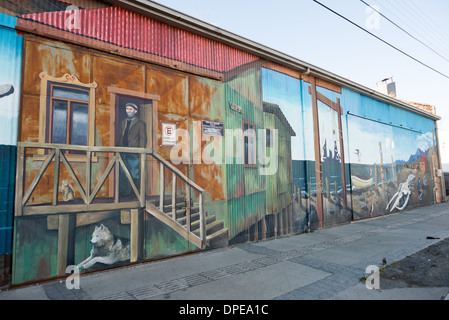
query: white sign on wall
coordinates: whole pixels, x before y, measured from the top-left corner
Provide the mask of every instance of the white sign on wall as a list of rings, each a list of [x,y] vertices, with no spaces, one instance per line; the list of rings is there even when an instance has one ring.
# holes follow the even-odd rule
[[[172,146],[176,145],[177,142],[176,125],[163,123],[162,126],[162,145],[168,146]]]

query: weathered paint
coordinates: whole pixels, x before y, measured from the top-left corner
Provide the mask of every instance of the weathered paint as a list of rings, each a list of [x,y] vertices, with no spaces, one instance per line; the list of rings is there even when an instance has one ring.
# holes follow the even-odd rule
[[[147,147],[166,160],[173,161],[173,148],[162,144],[162,124],[169,123],[188,134],[188,141],[178,139],[178,146],[185,146],[173,167],[206,192],[200,197],[197,191],[190,190],[192,206],[197,206],[202,198],[207,220],[216,220],[224,225],[225,236],[221,245],[233,244],[302,232],[322,226],[326,227],[359,219],[390,213],[385,208],[391,196],[412,173],[417,177],[407,208],[438,202],[438,195],[433,188],[438,185],[435,128],[434,121],[333,84],[263,60],[244,52],[116,7],[82,11],[82,30],[68,30],[64,24],[67,12],[46,12],[23,16],[20,20],[21,28],[46,33],[51,37],[73,36],[70,44],[29,34],[25,35],[24,73],[19,142],[45,142],[48,123],[42,114],[50,98],[45,90],[45,80],[87,86],[94,94],[92,119],[94,128],[90,133],[92,145],[105,148],[117,145],[119,123],[125,118],[124,105],[130,101],[139,104],[140,116],[146,123],[148,139]],[[186,235],[150,213],[138,202],[140,210],[114,210],[71,213],[61,212],[38,212],[42,215],[19,215],[15,218],[13,284],[33,282],[62,275],[65,264],[77,264],[88,256],[91,248],[90,239],[96,227],[103,224],[126,243],[133,242],[133,258],[112,266],[102,265],[89,270],[108,268],[132,262],[157,259],[198,250],[201,246],[192,241],[193,234]],[[274,146],[258,145],[258,130],[278,129],[277,169],[274,175],[261,175],[262,164],[257,157],[254,165],[244,165],[243,130],[247,124],[256,130],[256,154],[275,152]],[[160,162],[147,155],[146,200],[159,197],[163,181],[163,192],[172,202],[174,189],[181,202],[175,211],[185,208],[186,183],[177,179],[174,185],[172,169],[160,173]],[[81,185],[92,190],[113,158],[111,152],[94,152],[90,169],[86,171],[86,159],[68,154],[68,161]],[[54,178],[55,161],[51,161],[26,205],[51,203],[56,184]],[[24,163],[24,191],[31,185],[46,156],[28,148]],[[238,142],[229,137],[210,137],[202,134],[202,120],[223,123],[225,129],[239,137]],[[346,155],[343,165],[341,159],[331,162],[315,155],[330,155],[322,149],[340,138],[340,119],[342,124],[343,146],[337,144],[337,151]],[[97,201],[113,201],[115,194],[115,170],[111,173],[97,195]],[[351,177],[369,175],[377,183],[365,189],[355,189]],[[59,181],[70,178],[68,170],[60,162]],[[203,157],[212,151],[217,161],[208,164]],[[347,189],[347,208],[341,208],[343,188]],[[368,160],[360,161],[354,153],[358,148]],[[321,202],[317,190],[323,189],[323,210],[319,213]],[[425,153],[414,159],[417,145]],[[334,110],[337,101],[341,103],[343,113]],[[56,202],[61,203],[64,198],[58,192]],[[75,201],[83,201],[75,189]],[[346,186],[343,182],[342,168],[345,168]],[[47,210],[62,210],[56,205]],[[373,208],[372,203],[383,204]],[[87,187],[87,177],[92,179]]]
[[[364,190],[354,191],[352,197],[352,204],[354,219],[361,219],[372,216],[382,215],[391,211],[391,205],[386,209],[393,196],[407,180],[410,175],[414,176],[411,196],[407,207],[419,206],[441,201],[434,187],[438,185],[435,170],[438,169],[434,122],[415,115],[414,113],[401,110],[389,105],[343,89],[344,104],[347,109],[347,143],[351,175],[362,177],[370,176],[373,180],[373,186]],[[425,162],[423,167],[421,161]]]
[[[0,169],[2,173],[0,179],[0,255],[11,254],[13,234],[13,216],[15,184],[16,153],[16,146],[10,146],[0,145]]]
[[[2,107],[0,121],[0,145],[17,145],[18,120],[20,99],[21,81],[23,37],[17,35],[14,27],[17,19],[0,13],[0,67],[2,71],[0,75],[0,82],[1,90],[0,97]],[[4,86],[9,85],[8,90]]]
[[[16,18],[2,13],[0,13],[0,121],[0,229],[0,287],[4,288],[9,286],[11,275],[11,256],[13,244],[14,202],[16,167],[16,156],[18,133],[19,114],[21,85],[22,63],[23,39],[21,36],[17,35],[15,30]]]
[[[155,60],[162,63],[166,58],[203,69],[224,72],[232,70],[237,67],[258,60],[255,56],[181,29],[169,26],[153,19],[139,15],[118,7],[110,7],[97,9],[79,9],[80,29],[73,28],[65,21],[72,21],[73,11],[61,11],[37,13],[22,15],[22,19],[33,21],[75,34],[113,44],[117,46],[151,54],[155,56]]]
[[[237,139],[232,143],[233,148],[227,150],[226,161],[226,165],[228,192],[228,208],[230,224],[230,238],[246,233],[250,233],[250,228],[265,217],[265,176],[259,174],[259,170],[261,166],[260,162],[256,162],[255,166],[247,166],[243,164],[244,158],[243,141]],[[228,81],[225,84],[226,98],[225,107],[227,108],[226,115],[226,122],[225,127],[233,133],[238,132],[243,135],[244,123],[246,122],[254,125],[256,135],[258,130],[264,128],[262,100],[260,81],[260,68],[257,64],[245,68],[241,67],[233,71],[231,76],[227,77]],[[231,103],[240,107],[243,113],[236,112],[229,107]],[[235,241],[245,241],[249,240],[249,235]],[[259,151],[256,142],[256,155]]]

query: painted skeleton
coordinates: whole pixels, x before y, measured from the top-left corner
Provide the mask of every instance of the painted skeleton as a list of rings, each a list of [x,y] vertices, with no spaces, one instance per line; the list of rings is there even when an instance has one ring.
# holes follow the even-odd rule
[[[391,204],[394,203],[392,204],[390,212],[393,212],[396,208],[400,211],[404,210],[408,204],[410,197],[414,190],[414,184],[415,176],[411,174],[406,181],[399,186],[398,191],[391,199],[386,208],[387,211],[389,209]]]

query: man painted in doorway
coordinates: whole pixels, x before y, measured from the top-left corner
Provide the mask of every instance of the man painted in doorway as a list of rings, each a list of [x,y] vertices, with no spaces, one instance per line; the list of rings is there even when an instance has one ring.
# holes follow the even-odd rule
[[[118,146],[123,147],[142,148],[146,148],[147,140],[146,130],[146,126],[145,122],[138,117],[138,113],[139,109],[137,105],[133,103],[127,103],[125,106],[126,110],[127,118],[121,122],[120,129],[119,142]]]
[[[133,103],[126,103],[125,108],[127,118],[122,121],[120,125],[120,133],[119,135],[118,146],[122,147],[139,148],[146,148],[147,141],[146,126],[145,122],[138,117],[139,107]],[[130,173],[137,188],[140,186],[140,157],[136,154],[126,153],[122,155],[124,162]],[[132,188],[122,168],[120,171],[120,195],[125,197],[133,194]]]

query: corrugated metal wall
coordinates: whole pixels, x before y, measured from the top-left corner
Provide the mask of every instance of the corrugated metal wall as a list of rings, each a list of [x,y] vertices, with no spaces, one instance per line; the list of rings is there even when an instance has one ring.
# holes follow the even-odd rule
[[[435,175],[435,171],[438,167],[438,159],[435,134],[435,124],[433,120],[421,116],[415,113],[398,108],[363,95],[343,88],[342,93],[342,105],[344,110],[346,134],[345,142],[348,156],[345,162],[349,165],[352,181],[358,177],[371,177],[372,186],[361,186],[354,183],[351,190],[352,194],[351,205],[354,220],[363,219],[388,213],[397,209],[392,208],[395,198],[394,194],[406,184],[410,187],[411,195],[400,201],[399,209],[405,203],[407,208],[431,204],[441,201],[442,192],[439,178]]]
[[[0,97],[2,109],[2,113],[0,119],[0,169],[2,173],[0,176],[0,255],[11,253],[11,244],[14,190],[17,134],[20,94],[21,74],[22,52],[22,37],[18,36],[13,28],[16,22],[15,18],[0,13]]]
[[[184,30],[178,29],[150,18],[142,16],[119,7],[111,7],[98,9],[79,9],[79,20],[76,20],[73,11],[62,11],[26,14],[21,16],[22,19],[33,21],[59,29],[122,47],[136,50],[154,55],[160,64],[166,59],[182,62],[188,66],[195,66],[203,69],[221,72],[232,70],[239,66],[249,63],[258,59],[257,57],[242,51]],[[77,21],[79,21],[79,28],[73,27]]]
[[[228,153],[226,168],[226,173],[228,189],[227,193],[230,234],[230,239],[235,237],[234,242],[243,242],[248,241],[250,237],[250,228],[264,218],[266,211],[265,199],[266,195],[265,188],[265,176],[259,175],[259,162],[253,167],[244,166],[243,162],[244,154],[238,153],[239,147],[237,144],[234,148],[235,151],[230,158]],[[226,119],[225,128],[231,130],[239,130],[243,133],[245,122],[255,126],[256,134],[258,129],[264,128],[263,112],[260,77],[260,68],[256,66],[249,68],[240,67],[232,71],[232,75],[225,84],[226,106]],[[230,108],[231,103],[242,108],[241,114]]]
[[[0,287],[8,286],[10,279],[10,272],[13,232],[14,200],[16,168],[17,133],[20,98],[22,52],[23,41],[21,37],[16,35],[14,28],[16,22],[15,18],[0,13],[0,104],[1,108],[0,123],[0,232]]]
[[[15,179],[16,157],[16,146],[10,146],[0,145],[0,172],[3,172],[0,176],[0,255],[8,254],[11,253],[12,246],[13,216],[14,203]]]
[[[194,137],[202,127],[193,124],[205,120],[224,122],[225,129],[243,131],[248,123],[255,131],[266,128],[284,130],[279,136],[279,168],[273,177],[260,174],[261,162],[251,166],[242,164],[245,154],[238,153],[239,144],[225,154],[225,165],[180,165],[179,169],[207,190],[206,210],[226,222],[232,244],[264,237],[302,232],[311,224],[312,229],[347,222],[354,218],[385,214],[385,205],[373,206],[395,192],[411,171],[421,178],[410,204],[433,203],[434,177],[432,169],[436,158],[433,120],[394,107],[346,89],[334,90],[318,85],[317,91],[332,103],[341,98],[343,110],[344,151],[347,156],[346,186],[342,182],[342,167],[338,160],[328,166],[314,151],[324,148],[325,137],[328,148],[332,149],[339,136],[338,114],[332,108],[312,100],[312,84],[302,75],[288,76],[271,63],[272,70],[261,68],[265,63],[256,56],[116,7],[80,11],[80,29],[69,29],[66,23],[71,13],[66,11],[34,13],[21,17],[31,24],[39,23],[61,35],[73,35],[132,50],[151,54],[153,58],[136,61],[35,36],[27,38],[22,112],[29,117],[23,119],[21,137],[24,141],[37,138],[39,88],[36,82],[40,73],[45,70],[55,77],[68,73],[78,76],[82,82],[98,84],[95,106],[97,114],[95,126],[98,133],[96,144],[106,146],[113,140],[110,88],[159,95],[155,151],[167,158],[172,147],[160,147],[162,139],[161,122],[175,122],[178,129],[185,129]],[[15,19],[4,15],[0,16],[0,62],[0,84],[11,84],[15,91],[0,99],[7,109],[0,119],[1,171],[7,173],[0,182],[0,204],[4,210],[0,211],[0,254],[11,252],[14,179],[22,52],[22,40],[14,31]],[[16,242],[20,243],[22,237],[32,239],[28,244],[31,252],[24,254],[16,247],[19,256],[26,256],[18,268],[17,282],[55,275],[52,268],[57,240],[48,231],[46,219],[17,219]],[[156,236],[147,243],[147,252],[151,259],[188,251],[190,245],[179,238],[155,233],[162,227],[157,221],[148,223],[148,233]],[[185,63],[183,71],[210,70],[221,76],[222,82],[180,71],[143,63],[142,60],[176,68],[175,64],[167,64],[167,60]],[[408,145],[417,148],[422,142],[427,151],[429,165],[421,164],[418,159],[408,160],[416,150],[401,148]],[[374,182],[365,189],[354,189],[350,183],[352,175],[369,175]],[[342,214],[339,191],[349,187],[352,200]],[[264,102],[276,104],[288,121],[283,121],[273,113],[267,114],[264,109]],[[320,187],[325,191],[324,214],[318,217]],[[40,270],[36,267],[41,261],[34,255],[35,245],[41,246],[42,266]],[[378,181],[385,179],[391,191],[380,190]],[[355,155],[358,147],[369,160],[362,161]],[[75,253],[80,256],[87,254],[87,247]],[[87,245],[90,233],[81,231]],[[290,125],[297,135],[286,135]],[[389,156],[404,162],[389,163]],[[319,115],[318,126],[314,122],[314,111]],[[357,217],[348,216],[351,210],[357,213]],[[379,164],[378,158],[382,153],[384,162]],[[317,169],[315,161],[320,161],[322,168]],[[323,174],[323,181],[316,181],[319,174]],[[256,155],[261,150],[256,142]],[[199,151],[192,146],[192,155]],[[201,150],[207,143],[200,141]],[[153,243],[158,250],[151,251]]]
[[[21,71],[23,38],[17,35],[14,29],[15,19],[0,13],[0,87],[0,99],[2,107],[0,121],[0,145],[17,145],[18,121],[20,98]]]

